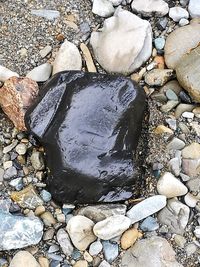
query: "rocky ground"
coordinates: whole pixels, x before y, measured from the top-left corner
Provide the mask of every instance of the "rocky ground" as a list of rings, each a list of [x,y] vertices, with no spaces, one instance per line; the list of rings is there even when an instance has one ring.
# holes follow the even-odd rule
[[[124,1],[91,0],[47,1],[4,1],[0,1],[0,81],[1,85],[12,76],[26,76],[42,85],[52,74],[63,70],[78,69],[95,72],[112,72],[125,74],[143,86],[147,96],[147,108],[144,125],[139,147],[141,157],[143,160],[143,180],[138,198],[112,205],[84,206],[67,203],[61,206],[55,203],[46,188],[45,179],[47,172],[44,160],[44,150],[32,136],[16,129],[4,113],[0,113],[0,266],[21,267],[25,266],[36,267],[63,267],[72,266],[79,267],[96,266],[105,267],[114,266],[131,267],[177,266],[192,267],[200,265],[200,108],[200,84],[199,80],[200,52],[200,4],[197,0],[164,1],[144,0]],[[126,12],[119,9],[115,12],[116,23],[107,22],[107,26],[98,32],[107,17],[111,17],[119,4]],[[1,105],[5,107],[0,98]]]

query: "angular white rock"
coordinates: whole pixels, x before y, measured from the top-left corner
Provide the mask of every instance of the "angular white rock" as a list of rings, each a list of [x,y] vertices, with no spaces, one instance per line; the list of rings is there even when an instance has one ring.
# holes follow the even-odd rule
[[[113,17],[106,19],[104,22],[103,28],[98,32],[93,32],[90,41],[96,58],[100,65],[108,72],[121,73],[126,75],[131,73],[142,65],[151,56],[152,48],[152,32],[150,23],[147,21],[142,19],[128,11],[124,10],[119,7],[116,11]]]
[[[61,46],[56,56],[55,60],[53,64],[53,74],[57,73],[61,71],[72,70],[81,70],[82,66],[82,59],[78,49],[75,45],[67,40],[65,40],[65,41]]]
[[[83,251],[86,250],[89,245],[97,239],[93,232],[93,230],[94,222],[91,220],[81,215],[78,215],[73,217],[69,220],[66,228],[72,241],[72,242],[76,248]]]
[[[165,1],[161,0],[134,0],[131,6],[133,11],[139,13],[140,13],[145,16],[149,16],[148,17],[154,14],[157,16],[161,17],[166,15],[167,14],[169,10],[169,6],[168,5]]]
[[[179,22],[181,19],[185,18],[185,19],[189,18],[189,13],[187,12],[188,11],[180,7],[172,7],[171,9],[170,7],[169,13],[169,17],[172,18],[175,22]]]
[[[93,0],[93,4],[92,11],[93,13],[102,17],[107,17],[111,16],[114,12],[115,10],[112,4],[109,0]]]
[[[95,225],[93,229],[95,235],[101,239],[106,240],[108,240],[120,235],[125,231],[128,229],[131,224],[131,220],[127,217],[122,215],[115,215],[110,217],[109,217],[104,220],[97,223]]]
[[[0,65],[0,81],[3,82],[4,82],[11,77],[16,76],[14,77],[19,77],[19,75],[15,72],[12,71],[5,67]]]
[[[134,206],[127,212],[127,216],[131,219],[131,222],[132,224],[141,220],[157,212],[166,206],[166,196],[160,195],[155,195],[144,200]]]
[[[169,172],[165,172],[161,177],[158,182],[157,185],[157,189],[158,193],[164,195],[168,198],[171,198],[184,195],[187,194],[188,190],[186,186],[180,181],[172,174]]]
[[[63,229],[59,229],[57,233],[57,240],[62,250],[65,255],[70,256],[72,254],[73,250],[74,249],[69,237],[68,233]]]
[[[10,267],[40,267],[39,263],[36,260],[32,255],[32,254],[27,251],[19,251],[13,258],[9,266]]]
[[[3,250],[8,250],[22,248],[27,246],[34,245],[39,243],[42,237],[43,233],[43,225],[41,221],[36,217],[30,217],[18,216],[10,215],[12,214],[6,212],[0,211],[0,222],[4,222],[0,224],[0,251]]]
[[[191,17],[193,18],[198,17],[200,17],[200,1],[198,0],[190,0],[189,4],[188,9],[189,12]]]
[[[28,73],[26,76],[26,77],[30,78],[35,81],[38,82],[44,82],[48,80],[51,75],[52,71],[52,65],[48,63],[45,63],[35,68],[29,72]]]
[[[198,238],[200,238],[200,226],[196,226],[194,232],[195,236]]]

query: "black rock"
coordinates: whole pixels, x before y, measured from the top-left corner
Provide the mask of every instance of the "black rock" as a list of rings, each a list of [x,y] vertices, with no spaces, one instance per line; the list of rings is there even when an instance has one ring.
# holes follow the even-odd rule
[[[140,176],[138,175],[137,164],[134,156],[140,135],[143,116],[145,105],[145,95],[144,90],[131,80],[121,76],[108,75],[104,75],[96,73],[87,73],[76,71],[68,71],[55,74],[45,85],[35,104],[26,112],[26,125],[30,132],[37,137],[45,149],[47,165],[50,170],[50,174],[47,179],[48,188],[56,201],[63,203],[88,203],[121,201],[132,197],[134,185]]]

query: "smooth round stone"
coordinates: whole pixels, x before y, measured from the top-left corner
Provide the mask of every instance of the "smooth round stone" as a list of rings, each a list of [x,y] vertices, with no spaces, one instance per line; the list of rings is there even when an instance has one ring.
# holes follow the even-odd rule
[[[162,112],[167,113],[171,111],[172,109],[178,105],[179,101],[170,100],[164,105],[162,105],[161,110]]]
[[[94,242],[90,245],[89,250],[89,254],[93,256],[98,255],[101,251],[103,247],[101,242],[99,240]]]
[[[45,207],[41,205],[41,206],[36,207],[35,211],[35,215],[38,216],[39,216],[43,213],[45,212]]]
[[[176,94],[172,89],[168,89],[166,92],[166,95],[169,100],[179,101],[178,100],[178,98]]]
[[[93,232],[93,230],[94,222],[91,220],[81,215],[76,215],[78,216],[74,216],[69,220],[66,228],[68,232],[72,242],[76,248],[82,251],[86,250],[89,245],[97,239]]]
[[[180,59],[192,49],[195,47],[197,47],[200,41],[200,25],[196,20],[196,22],[192,20],[190,24],[183,27],[180,27],[176,29],[170,33],[166,40],[165,49],[164,47],[165,53],[165,59],[166,65],[170,68],[175,69],[176,66]]]
[[[174,240],[179,247],[184,248],[184,246],[186,242],[186,240],[183,236],[179,235],[175,235]]]
[[[128,1],[128,3],[132,2],[132,5],[131,5],[133,12],[142,14],[143,16],[147,17],[156,16],[160,17],[164,16],[168,13],[169,9],[168,5],[165,1],[161,0],[136,0],[132,1]]]
[[[103,244],[103,250],[105,258],[109,263],[112,263],[117,257],[119,253],[119,248],[117,243],[112,243],[108,241],[104,241],[102,242]]]
[[[200,144],[194,142],[184,148],[182,151],[182,157],[186,159],[199,159],[200,157]]]
[[[41,267],[49,267],[49,260],[45,257],[40,257],[39,256],[38,261]]]
[[[182,103],[178,105],[175,112],[175,116],[176,118],[180,118],[182,114],[183,113],[187,111],[189,112],[193,110],[195,106],[190,104],[182,104]]]
[[[169,161],[169,166],[171,171],[175,176],[179,176],[181,169],[181,162],[179,158],[177,157],[174,158]]]
[[[16,152],[20,155],[22,155],[26,154],[27,148],[27,146],[25,144],[21,143],[22,144],[18,144],[15,148]]]
[[[48,63],[45,63],[35,68],[29,72],[27,72],[29,73],[25,76],[37,82],[44,82],[48,80],[51,75],[52,71],[52,65]]]
[[[44,58],[51,52],[52,48],[50,45],[45,46],[43,49],[42,48],[39,52],[41,57]]]
[[[191,119],[191,121],[194,117],[194,113],[190,112],[183,112],[182,114],[182,118],[183,117],[187,119]]]
[[[178,138],[174,137],[171,142],[167,145],[167,149],[170,150],[180,150],[184,148],[185,147],[185,143],[181,140]]]
[[[179,25],[182,26],[180,27],[185,26],[189,24],[189,20],[184,18],[181,18],[179,22]]]
[[[133,228],[131,228],[124,232],[121,238],[121,248],[125,250],[131,247],[136,241],[140,234],[137,229]]]
[[[162,37],[158,37],[160,38],[156,38],[154,41],[155,47],[157,50],[162,50],[164,47],[165,43],[165,39]]]
[[[180,21],[180,19],[185,18],[186,20],[189,16],[188,12],[186,12],[188,11],[180,7],[172,7],[171,9],[170,7],[169,13],[169,17],[173,19],[176,22]]]
[[[195,196],[190,193],[189,193],[185,195],[184,200],[187,206],[192,207],[190,208],[194,208],[199,200],[199,199],[195,197]]]
[[[158,193],[164,195],[168,198],[171,198],[184,195],[187,194],[188,190],[186,186],[173,175],[171,173],[167,172],[165,172],[161,177],[158,182],[157,185],[157,189]]]
[[[147,232],[154,231],[158,229],[159,227],[159,225],[157,221],[154,217],[148,217],[141,223],[140,227],[142,231]]]
[[[14,257],[11,262],[9,266],[10,267],[40,267],[40,266],[36,260],[29,252],[25,251],[19,251]]]
[[[88,267],[88,264],[86,260],[79,260],[81,261],[77,261],[73,266],[74,267]]]
[[[104,220],[97,223],[95,225],[93,229],[95,235],[101,239],[106,240],[107,240],[111,239],[120,235],[126,230],[128,229],[131,224],[131,220],[127,217],[123,215],[116,215],[109,217]]]

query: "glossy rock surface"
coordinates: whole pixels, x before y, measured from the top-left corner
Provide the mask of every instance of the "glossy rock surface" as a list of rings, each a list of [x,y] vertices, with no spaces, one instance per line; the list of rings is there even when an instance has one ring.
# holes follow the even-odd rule
[[[50,170],[48,181],[49,190],[56,201],[67,203],[85,203],[108,202],[118,201],[130,198],[134,190],[134,185],[139,177],[138,172],[137,164],[134,156],[140,134],[142,121],[145,105],[145,95],[143,89],[131,80],[121,76],[104,75],[95,73],[86,73],[78,71],[67,71],[56,74],[47,82],[42,90],[43,94],[38,99],[34,105],[30,108],[26,114],[26,126],[40,141],[45,148],[47,164]]]

